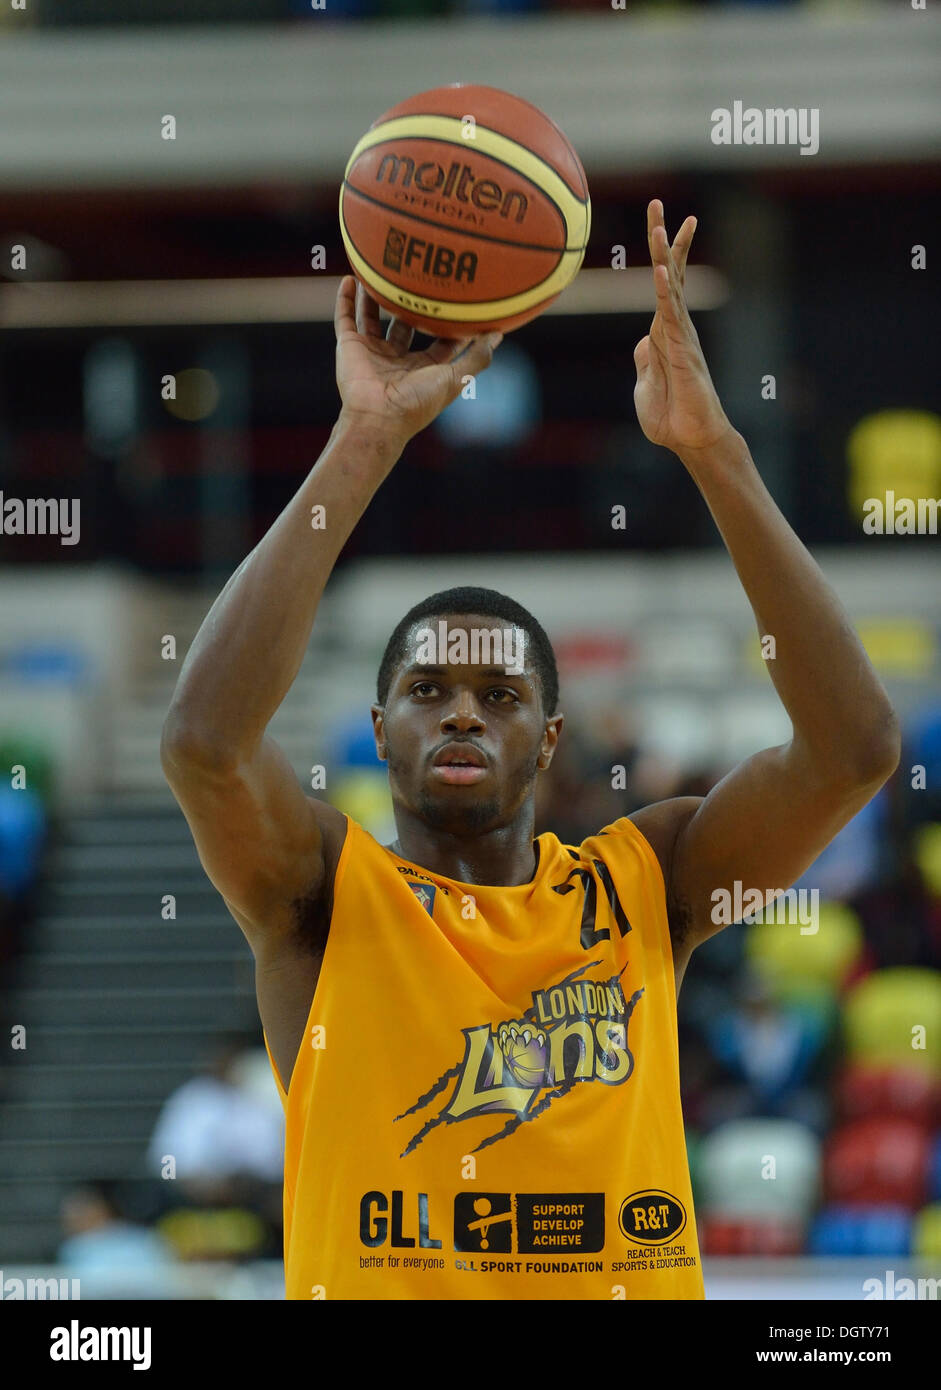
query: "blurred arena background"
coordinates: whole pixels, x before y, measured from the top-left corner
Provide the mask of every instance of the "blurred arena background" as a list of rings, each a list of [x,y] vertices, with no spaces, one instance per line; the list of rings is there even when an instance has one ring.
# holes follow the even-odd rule
[[[478,389],[412,444],[351,539],[326,594],[303,671],[271,727],[307,787],[322,765],[328,798],[384,839],[392,830],[384,767],[376,762],[367,711],[385,638],[410,603],[443,586],[474,582],[503,590],[534,610],[557,647],[567,727],[540,798],[538,827],[572,843],[650,800],[705,791],[738,759],[790,733],[760,656],[752,614],[705,507],[678,460],[646,443],[634,418],[632,350],[653,311],[643,209],[661,196],[671,236],[688,211],[700,218],[688,297],[720,395],[778,502],[843,598],[904,722],[905,748],[898,774],[799,882],[822,897],[818,932],[742,924],[695,954],[679,1003],[684,1106],[708,1297],[860,1299],[872,1278],[893,1298],[902,1277],[941,1275],[941,976],[941,571],[937,535],[868,535],[862,526],[866,498],[941,498],[936,272],[940,166],[937,16],[902,3],[612,4],[518,0],[187,0],[30,1],[0,10],[0,488],[6,498],[77,498],[81,536],[0,534],[0,1266],[4,1277],[80,1276],[83,1297],[280,1298],[280,1109],[261,1046],[249,950],[204,873],[158,763],[159,732],[183,656],[213,598],[313,466],[336,414],[331,307],[345,263],[336,217],[337,182],[354,141],[379,113],[408,94],[451,81],[487,82],[532,100],[561,124],[585,163],[594,207],[587,268],[553,311],[507,340]],[[710,113],[734,102],[820,109],[820,149],[712,144]],[[177,399],[161,399],[166,375],[177,376]],[[776,1156],[776,1180],[762,1178],[763,1155]]]

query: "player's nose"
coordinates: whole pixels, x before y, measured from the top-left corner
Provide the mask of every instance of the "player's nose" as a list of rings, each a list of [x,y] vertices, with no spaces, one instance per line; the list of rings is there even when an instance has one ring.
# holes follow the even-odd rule
[[[441,726],[442,732],[458,732],[465,733],[473,731],[484,732],[486,725],[479,708],[470,693],[466,692],[460,695],[450,710],[441,720]]]

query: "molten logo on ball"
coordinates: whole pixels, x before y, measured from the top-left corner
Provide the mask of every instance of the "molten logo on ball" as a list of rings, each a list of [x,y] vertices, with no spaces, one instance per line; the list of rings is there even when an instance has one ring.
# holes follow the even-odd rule
[[[376,175],[376,182],[381,183],[387,178],[390,184],[400,183],[403,188],[415,187],[423,193],[438,193],[444,198],[452,197],[462,203],[469,203],[483,211],[498,210],[501,217],[508,219],[513,208],[517,224],[524,221],[528,204],[525,194],[517,189],[504,190],[492,179],[476,179],[471,165],[452,162],[446,172],[441,164],[431,161],[416,164],[411,157],[388,153],[381,160]]]

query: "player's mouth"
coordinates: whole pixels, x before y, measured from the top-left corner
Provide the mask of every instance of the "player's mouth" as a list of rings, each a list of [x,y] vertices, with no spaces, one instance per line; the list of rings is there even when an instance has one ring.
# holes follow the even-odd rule
[[[486,759],[477,747],[468,743],[449,743],[435,755],[432,772],[437,779],[452,784],[469,784],[480,780],[487,774]]]

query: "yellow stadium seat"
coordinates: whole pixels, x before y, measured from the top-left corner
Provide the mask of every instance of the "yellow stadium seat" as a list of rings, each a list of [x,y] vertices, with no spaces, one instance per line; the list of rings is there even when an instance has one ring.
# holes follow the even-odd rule
[[[938,497],[941,492],[941,419],[931,412],[902,409],[880,411],[865,417],[854,427],[847,442],[847,453],[849,464],[849,500],[855,514],[862,516],[865,501],[872,497],[883,497],[890,490],[899,498]]]
[[[766,920],[748,925],[745,943],[746,959],[779,1000],[818,999],[825,995],[830,997],[839,990],[861,954],[863,947],[863,932],[857,915],[845,904],[838,902],[821,902],[815,913],[809,896],[804,899],[803,923],[787,916],[784,920]],[[779,900],[766,909],[765,916],[784,917],[783,901]]]
[[[857,629],[866,652],[877,671],[888,676],[899,676],[917,678],[930,674],[935,668],[938,660],[937,641],[934,631],[925,624],[910,618],[892,618],[862,619],[857,622]]]
[[[847,1051],[851,1060],[875,1063],[895,1063],[928,1067],[935,1071],[941,1066],[941,975],[931,969],[920,967],[896,967],[869,974],[851,990],[844,1003],[843,1018]]]
[[[386,771],[384,767],[375,769],[352,769],[336,779],[329,789],[331,803],[342,812],[349,815],[369,833],[381,841],[388,838],[396,838]]]
[[[929,889],[936,896],[941,897],[941,823],[928,823],[917,828],[914,837],[914,857]]]
[[[941,1203],[935,1203],[919,1211],[914,1219],[912,1231],[912,1255],[924,1257],[941,1257]]]

